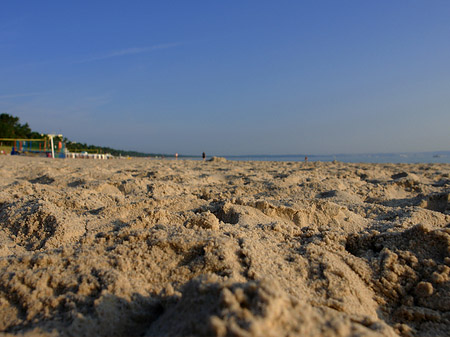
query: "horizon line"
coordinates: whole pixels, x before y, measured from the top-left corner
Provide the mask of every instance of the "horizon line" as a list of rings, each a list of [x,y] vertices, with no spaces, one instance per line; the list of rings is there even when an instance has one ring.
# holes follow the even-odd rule
[[[450,154],[450,150],[434,150],[430,151],[410,151],[388,152],[369,152],[347,153],[339,153],[317,154],[301,154],[303,153],[295,154],[256,154],[234,155],[215,154],[208,156],[211,157],[215,156],[218,157],[265,157],[263,156],[272,157],[302,157],[307,156],[311,157],[328,156],[350,156],[373,155],[398,155],[402,154],[406,155],[410,154],[441,153],[446,153]],[[179,156],[192,157],[201,157],[201,154],[191,155],[193,154],[180,154],[179,152]],[[175,155],[170,153],[165,155]]]

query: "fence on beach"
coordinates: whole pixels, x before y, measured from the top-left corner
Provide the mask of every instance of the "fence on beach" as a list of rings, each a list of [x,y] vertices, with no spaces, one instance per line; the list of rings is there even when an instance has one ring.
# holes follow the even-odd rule
[[[54,143],[48,138],[34,139],[6,138],[0,138],[0,151],[5,154],[10,154],[14,155],[19,154],[24,154],[33,156],[44,156],[51,157],[53,153],[55,157],[64,158],[66,152],[65,143],[61,141],[58,141]]]

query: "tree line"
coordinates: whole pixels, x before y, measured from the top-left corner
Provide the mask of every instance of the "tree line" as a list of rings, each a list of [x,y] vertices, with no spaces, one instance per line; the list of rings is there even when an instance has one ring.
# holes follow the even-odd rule
[[[42,138],[41,134],[37,132],[32,131],[28,124],[29,123],[21,124],[19,118],[10,115],[3,112],[0,116],[0,138],[9,138],[20,139],[18,138],[27,139],[38,139]]]
[[[17,139],[41,139],[45,137],[38,132],[32,131],[28,123],[21,124],[19,118],[3,112],[0,116],[0,138]],[[107,147],[103,147],[76,142],[71,141],[64,137],[61,141],[62,141],[66,144],[66,148],[71,152],[81,152],[86,151],[92,153],[109,153],[115,156],[130,156],[134,157],[161,156],[163,155],[150,154],[133,151],[118,150]],[[61,139],[55,138],[55,142]]]

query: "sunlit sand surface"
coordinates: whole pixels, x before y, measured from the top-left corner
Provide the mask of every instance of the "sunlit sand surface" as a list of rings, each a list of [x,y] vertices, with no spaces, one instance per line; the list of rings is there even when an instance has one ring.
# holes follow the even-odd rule
[[[119,160],[50,159],[2,156],[0,160],[0,330],[12,334],[79,336],[292,336],[348,336],[447,335],[450,330],[450,164],[373,164],[201,161],[133,159]]]

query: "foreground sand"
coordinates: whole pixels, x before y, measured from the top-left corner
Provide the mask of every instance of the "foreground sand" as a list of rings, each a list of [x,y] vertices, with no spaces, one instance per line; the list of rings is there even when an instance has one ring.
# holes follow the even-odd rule
[[[90,336],[183,336],[187,335],[232,336],[344,336],[449,335],[450,327],[450,184],[448,164],[385,165],[381,164],[239,162],[157,161],[146,159],[97,161],[91,160],[61,160],[3,156],[0,161],[0,331],[12,334]]]

